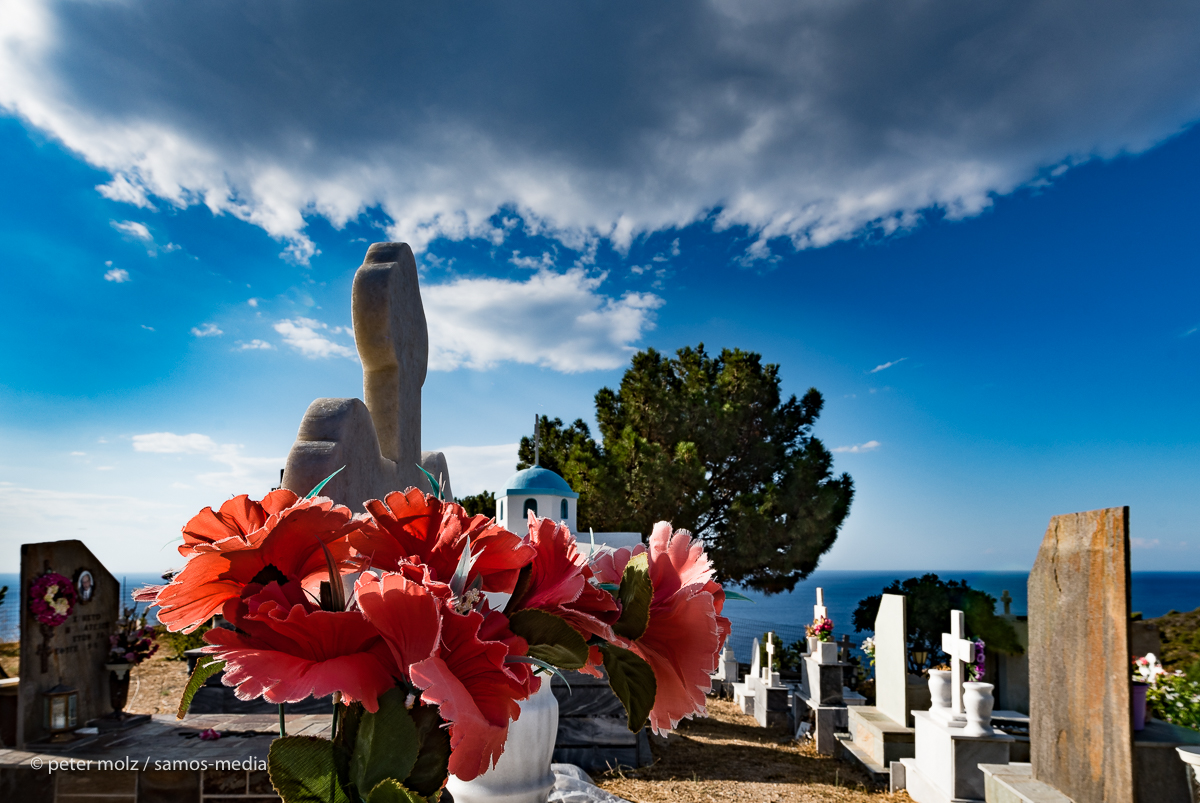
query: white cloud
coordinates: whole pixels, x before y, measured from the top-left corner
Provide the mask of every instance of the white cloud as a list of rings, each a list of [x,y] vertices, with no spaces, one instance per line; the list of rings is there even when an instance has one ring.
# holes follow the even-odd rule
[[[192,327],[191,332],[194,336],[199,337],[219,336],[224,333],[215,323],[204,323],[199,327]]]
[[[326,324],[314,319],[300,317],[298,318],[281,320],[274,325],[274,330],[282,336],[285,343],[305,356],[313,359],[339,356],[357,360],[357,354],[354,349],[338,343],[326,336],[323,332],[352,334],[348,327],[330,327]]]
[[[431,370],[451,370],[462,367],[485,369],[504,361],[539,365],[567,373],[620,367],[636,349],[632,344],[653,328],[654,312],[664,301],[652,293],[627,293],[619,298],[607,297],[598,291],[605,278],[574,267],[564,273],[540,270],[525,282],[494,278],[466,278],[421,289],[429,329]]]
[[[885,370],[898,364],[908,359],[907,357],[903,357],[896,360],[887,362],[883,364],[878,365],[867,373],[876,373]]]
[[[1149,539],[1134,537],[1130,539],[1131,546],[1136,549],[1152,549],[1160,545],[1160,539]]]
[[[269,342],[258,339],[254,339],[248,342],[238,342],[234,350],[242,351],[249,350],[272,350],[276,347]]]
[[[149,326],[144,324],[139,325],[144,329],[152,332],[155,331],[154,327]]]
[[[819,246],[866,231],[888,233],[912,227],[932,208],[955,219],[976,214],[1019,186],[1051,180],[1068,165],[1147,149],[1200,117],[1200,5],[1182,0],[1147,5],[1108,0],[1008,4],[789,0],[710,0],[684,4],[482,6],[465,15],[452,4],[357,6],[331,18],[319,5],[268,2],[207,7],[167,3],[69,3],[52,0],[10,0],[0,21],[0,105],[112,175],[100,193],[145,209],[155,200],[178,207],[198,204],[252,223],[284,242],[287,256],[301,263],[315,253],[304,218],[323,215],[337,227],[376,205],[391,221],[389,235],[420,247],[434,237],[503,239],[508,227],[491,222],[496,212],[518,211],[529,227],[577,244],[604,238],[625,249],[637,235],[711,219],[716,227],[746,226],[758,239],[745,258],[772,259],[766,240],[785,237],[797,247]],[[330,46],[352,32],[359,44],[351,55]],[[260,47],[264,25],[273,32],[269,52]],[[385,66],[369,54],[392,53]]]
[[[82,451],[73,451],[69,454],[72,456],[86,456],[87,453]]]
[[[218,472],[208,472],[197,475],[196,479],[204,485],[224,488],[235,482],[253,479],[261,480],[282,468],[285,461],[284,457],[257,458],[244,455],[244,446],[237,444],[219,444],[209,436],[197,433],[182,435],[169,432],[138,434],[132,437],[134,451],[146,453],[184,455],[202,455],[215,462],[225,465],[227,470]]]
[[[452,488],[456,497],[460,498],[486,490],[495,493],[503,493],[503,484],[516,470],[519,443],[495,445],[435,447],[445,454],[450,474]]]
[[[259,299],[255,298],[250,298],[247,302],[249,306],[253,308],[257,307],[259,303]]]
[[[876,440],[872,440],[865,443],[846,446],[840,446],[830,450],[835,453],[862,453],[876,450],[881,446],[881,442]]]
[[[117,268],[112,268],[104,274],[104,280],[112,282],[121,283],[128,282],[130,279],[129,273],[125,269]]]
[[[111,224],[113,228],[122,233],[147,243],[153,243],[153,237],[146,226],[140,222],[132,221],[123,221],[119,222],[114,220]]]

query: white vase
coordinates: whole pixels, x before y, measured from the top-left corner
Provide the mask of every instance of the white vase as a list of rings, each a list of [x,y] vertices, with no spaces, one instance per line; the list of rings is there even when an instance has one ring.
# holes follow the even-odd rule
[[[550,768],[557,732],[559,706],[551,690],[550,677],[542,676],[539,690],[520,704],[520,717],[511,723],[504,751],[493,767],[471,781],[462,781],[451,774],[446,785],[456,803],[545,803],[556,780]]]
[[[833,642],[824,642],[818,641],[816,645],[817,649],[816,659],[818,664],[834,664],[838,663],[838,645]]]
[[[993,684],[978,682],[964,682],[963,687],[963,701],[966,719],[966,723],[963,734],[967,736],[991,736],[995,733],[990,723],[994,706]]]
[[[130,670],[131,664],[127,663],[110,663],[105,665],[105,669],[116,674],[118,681],[123,679],[126,673]]]
[[[952,704],[951,674],[950,670],[938,670],[934,669],[929,671],[928,685],[931,696],[931,704],[930,711],[948,714]]]
[[[1188,786],[1192,803],[1200,803],[1200,746],[1182,746],[1176,748],[1178,755],[1184,763],[1187,776]]]

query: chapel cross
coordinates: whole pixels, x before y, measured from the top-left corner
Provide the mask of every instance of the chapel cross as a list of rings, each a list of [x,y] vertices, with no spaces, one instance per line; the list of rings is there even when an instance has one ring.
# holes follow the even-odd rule
[[[975,643],[965,638],[965,615],[963,611],[951,610],[951,633],[942,633],[942,650],[949,656],[951,665],[952,706],[951,714],[956,717],[965,712],[962,699],[964,676],[964,664],[975,663]]]
[[[1010,615],[1010,608],[1013,600],[1007,589],[1004,589],[999,600],[1003,603],[1003,612],[1005,616]]]
[[[817,602],[813,609],[814,613],[814,621],[828,617],[827,616],[827,610],[824,603],[823,589],[819,586],[816,590],[816,594]]]
[[[366,498],[382,499],[388,493],[414,486],[427,491],[432,488],[417,466],[421,466],[443,482],[443,496],[452,498],[444,455],[421,451],[421,393],[428,365],[428,331],[420,293],[418,274],[411,249],[405,243],[374,243],[354,276],[351,307],[354,337],[363,368],[364,399],[318,399],[309,406],[288,459],[282,486],[303,495],[339,468],[346,467],[321,493],[356,509]]]

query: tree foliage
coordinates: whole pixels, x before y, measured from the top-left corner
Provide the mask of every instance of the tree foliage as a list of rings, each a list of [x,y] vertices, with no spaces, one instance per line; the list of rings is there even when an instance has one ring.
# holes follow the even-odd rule
[[[941,663],[946,659],[941,650],[942,634],[949,631],[951,610],[964,610],[966,630],[969,637],[983,640],[989,649],[1016,656],[1023,652],[1012,624],[995,614],[996,599],[986,592],[970,588],[966,581],[943,581],[935,574],[929,574],[891,583],[881,593],[861,600],[853,614],[855,631],[873,630],[883,594],[902,595],[906,597],[907,638],[910,668],[917,672]],[[918,662],[915,655],[918,650],[928,655],[923,663]]]
[[[650,348],[635,355],[617,390],[602,388],[594,398],[602,442],[597,444],[582,419],[565,428],[559,419],[541,418],[541,464],[562,475],[580,496],[577,521],[581,530],[650,532],[656,522],[665,520],[702,538],[721,580],[771,592],[789,590],[815,568],[819,559],[832,545],[849,510],[854,488],[849,474],[833,475],[831,454],[811,432],[824,403],[820,393],[812,388],[801,398],[782,399],[778,365],[763,364],[760,354],[734,349],[710,357],[701,344],[668,357]],[[533,464],[533,439],[521,439],[520,468]]]
[[[496,499],[494,493],[486,490],[477,494],[460,498],[455,501],[462,506],[469,515],[477,515],[481,514],[490,517],[496,516]]]

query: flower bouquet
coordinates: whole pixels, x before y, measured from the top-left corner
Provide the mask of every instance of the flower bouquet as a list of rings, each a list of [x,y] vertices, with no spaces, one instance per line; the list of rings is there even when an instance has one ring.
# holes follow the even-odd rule
[[[183,528],[185,566],[167,585],[144,588],[136,598],[156,603],[159,621],[172,631],[192,631],[219,612],[232,627],[207,631],[205,652],[184,692],[179,714],[182,718],[196,690],[217,670],[243,701],[260,697],[277,704],[333,696],[332,739],[282,735],[272,743],[267,765],[273,785],[285,802],[383,803],[437,801],[450,774],[469,781],[492,767],[505,749],[510,723],[520,716],[520,705],[558,670],[605,673],[635,733],[646,724],[662,734],[705,708],[705,696],[730,624],[721,614],[725,595],[699,542],[664,522],[656,525],[646,547],[602,551],[588,562],[566,526],[530,515],[526,534],[509,533],[484,515],[469,516],[461,506],[412,489],[365,502],[365,516],[316,495],[324,483],[304,499],[282,488],[257,501],[239,495],[214,511],[207,507]]]
[[[155,641],[157,633],[155,626],[147,625],[145,613],[138,617],[136,604],[133,608],[124,608],[115,632],[110,635],[110,650],[108,658],[108,664],[121,664],[136,665],[149,658],[157,652],[158,646]]]
[[[827,617],[817,617],[811,625],[806,625],[806,635],[810,638],[814,638],[822,642],[828,642],[832,640],[833,626],[832,620]]]
[[[983,680],[986,670],[986,657],[985,652],[986,644],[981,638],[974,641],[974,661],[968,668],[969,680],[973,682],[979,682]]]

